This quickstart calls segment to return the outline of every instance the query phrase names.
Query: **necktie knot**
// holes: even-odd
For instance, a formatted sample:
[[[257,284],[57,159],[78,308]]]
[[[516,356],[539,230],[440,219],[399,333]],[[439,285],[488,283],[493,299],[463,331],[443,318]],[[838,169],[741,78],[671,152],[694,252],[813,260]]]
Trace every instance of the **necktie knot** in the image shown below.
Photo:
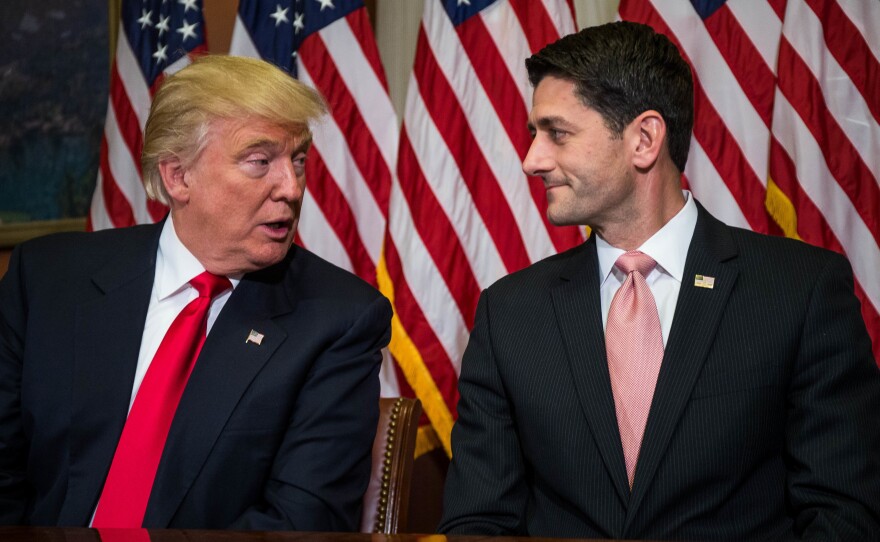
[[[231,287],[231,283],[227,277],[213,274],[206,271],[188,281],[198,292],[200,297],[207,297],[212,299],[227,289]]]
[[[656,265],[656,261],[646,254],[640,251],[628,251],[621,255],[616,261],[615,266],[628,275],[634,271],[638,272],[645,278]]]

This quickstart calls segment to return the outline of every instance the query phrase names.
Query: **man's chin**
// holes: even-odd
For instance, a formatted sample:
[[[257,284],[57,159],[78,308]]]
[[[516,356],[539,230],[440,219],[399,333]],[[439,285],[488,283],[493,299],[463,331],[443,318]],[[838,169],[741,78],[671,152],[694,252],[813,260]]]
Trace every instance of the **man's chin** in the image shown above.
[[[249,253],[246,260],[240,268],[238,274],[244,274],[259,271],[272,266],[282,261],[287,255],[292,244],[292,237],[290,241],[273,243],[263,246],[261,250]]]
[[[548,208],[547,215],[548,221],[555,226],[579,226],[584,224],[576,217],[571,216],[564,213],[557,213],[551,212]]]

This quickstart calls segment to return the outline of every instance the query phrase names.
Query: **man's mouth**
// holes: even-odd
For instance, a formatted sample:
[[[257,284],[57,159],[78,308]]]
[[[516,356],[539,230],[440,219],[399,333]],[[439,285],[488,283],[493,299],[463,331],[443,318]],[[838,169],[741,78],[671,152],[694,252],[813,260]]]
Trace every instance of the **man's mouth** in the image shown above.
[[[293,222],[292,218],[287,220],[282,220],[263,223],[262,226],[272,237],[283,238],[289,233],[293,226]]]

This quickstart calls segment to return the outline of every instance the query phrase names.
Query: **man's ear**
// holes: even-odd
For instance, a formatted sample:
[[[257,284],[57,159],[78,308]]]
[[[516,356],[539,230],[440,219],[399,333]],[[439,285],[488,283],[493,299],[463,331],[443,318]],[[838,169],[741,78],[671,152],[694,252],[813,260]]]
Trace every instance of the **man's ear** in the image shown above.
[[[633,153],[633,166],[642,169],[649,169],[654,165],[666,145],[666,123],[658,111],[648,110],[637,116],[629,126],[637,132],[638,142]]]
[[[184,204],[188,203],[189,199],[189,181],[186,175],[186,169],[178,157],[170,157],[159,162],[159,170],[162,180],[164,186],[173,203]]]

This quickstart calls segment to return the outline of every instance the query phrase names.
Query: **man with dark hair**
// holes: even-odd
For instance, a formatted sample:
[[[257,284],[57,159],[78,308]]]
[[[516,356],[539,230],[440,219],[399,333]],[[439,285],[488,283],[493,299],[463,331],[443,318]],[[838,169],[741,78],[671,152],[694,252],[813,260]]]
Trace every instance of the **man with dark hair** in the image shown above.
[[[554,223],[590,225],[593,233],[585,244],[502,279],[482,293],[459,381],[460,395],[441,533],[598,538],[720,540],[875,540],[880,532],[880,394],[880,376],[853,289],[851,267],[843,256],[795,241],[728,227],[711,216],[680,184],[694,117],[691,72],[671,42],[646,26],[621,22],[586,29],[548,46],[525,62],[535,91],[529,122],[534,138],[522,169],[543,179],[547,191],[549,219]]]
[[[322,118],[327,108],[320,94],[266,61],[238,57],[205,56],[167,78],[154,98],[146,125],[141,165],[148,195],[170,206],[170,215],[159,224],[44,237],[16,246],[0,286],[0,524],[122,527],[336,531],[356,531],[360,518],[360,504],[369,479],[372,445],[377,426],[381,351],[390,338],[391,305],[372,286],[293,244],[305,187],[305,158],[311,139],[310,125]]]
[[[559,43],[547,47],[525,61],[531,84],[536,87],[548,74],[574,83],[575,93],[584,105],[600,114],[614,137],[619,139],[627,125],[641,113],[648,110],[655,110],[663,117],[667,128],[667,144],[672,162],[680,172],[684,170],[687,159],[694,119],[692,78],[690,68],[680,55],[676,46],[664,36],[650,31],[649,27],[632,23],[626,23],[620,27],[608,26],[599,27],[593,32],[581,32],[564,37]]]

